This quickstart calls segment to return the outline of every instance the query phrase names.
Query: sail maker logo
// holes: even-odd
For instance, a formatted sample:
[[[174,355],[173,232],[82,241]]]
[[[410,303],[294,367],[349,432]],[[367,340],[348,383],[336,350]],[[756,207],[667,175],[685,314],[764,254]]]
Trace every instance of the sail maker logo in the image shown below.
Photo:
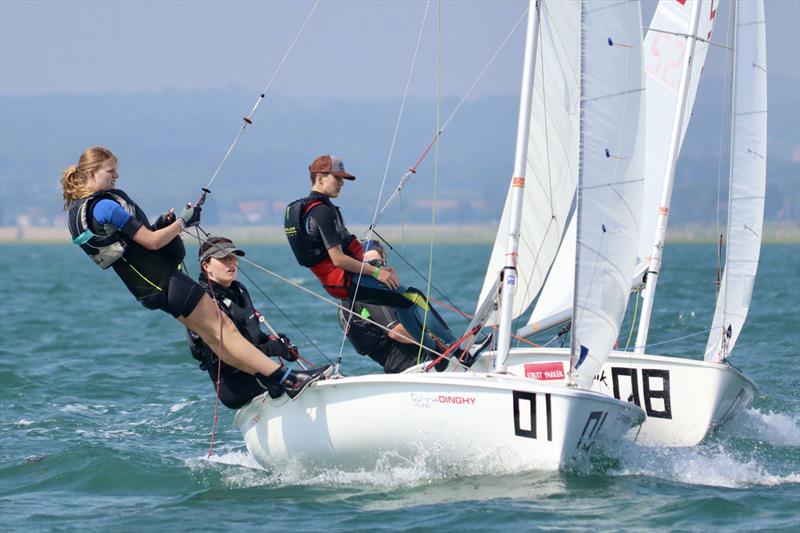
[[[472,396],[455,394],[421,394],[411,393],[411,400],[415,407],[426,408],[431,408],[434,404],[445,405],[467,406],[471,407],[476,405],[476,398]]]
[[[526,363],[524,366],[524,371],[525,377],[531,378],[542,381],[549,380],[561,380],[565,379],[565,374],[563,368],[563,363],[559,362],[554,362],[550,363]]]

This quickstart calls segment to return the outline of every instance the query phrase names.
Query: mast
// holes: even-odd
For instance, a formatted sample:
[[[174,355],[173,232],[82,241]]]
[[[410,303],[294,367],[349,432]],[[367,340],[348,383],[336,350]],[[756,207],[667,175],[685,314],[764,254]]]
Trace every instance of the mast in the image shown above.
[[[523,71],[520,99],[520,106],[512,183],[511,213],[509,231],[507,238],[504,268],[501,273],[501,314],[499,323],[497,356],[495,360],[494,371],[500,373],[506,373],[506,363],[510,346],[510,337],[513,318],[513,304],[517,278],[516,259],[518,251],[521,220],[521,212],[527,165],[527,154],[533,86],[538,39],[540,14],[539,7],[540,0],[531,0],[529,4]]]
[[[693,58],[695,50],[697,33],[700,15],[701,1],[697,0],[693,3],[690,24],[691,31],[686,37],[686,48],[682,64],[682,73],[678,90],[679,100],[673,123],[668,153],[667,163],[658,214],[655,237],[648,264],[645,290],[643,295],[642,310],[635,346],[635,353],[644,353],[648,335],[656,286],[660,270],[674,180],[675,170],[686,109],[687,97]]]

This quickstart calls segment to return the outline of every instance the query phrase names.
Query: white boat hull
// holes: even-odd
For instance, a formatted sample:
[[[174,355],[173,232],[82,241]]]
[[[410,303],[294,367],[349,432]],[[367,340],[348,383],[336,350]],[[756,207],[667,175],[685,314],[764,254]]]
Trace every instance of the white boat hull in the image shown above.
[[[644,419],[643,411],[632,404],[595,393],[508,375],[469,373],[435,373],[374,375],[327,380],[313,384],[298,399],[259,397],[237,412],[235,424],[242,432],[248,449],[258,463],[268,468],[288,464],[341,469],[370,469],[389,460],[407,464],[423,453],[434,453],[437,464],[444,466],[501,456],[503,466],[517,470],[555,470],[570,464],[596,441],[621,439]]]
[[[634,402],[645,410],[647,417],[638,435],[637,443],[650,446],[668,446],[672,447],[693,446],[700,442],[712,431],[722,425],[736,413],[741,412],[750,405],[757,392],[757,386],[740,371],[729,365],[680,358],[614,351],[593,381],[592,390],[616,398]],[[525,376],[551,383],[565,383],[569,362],[569,350],[565,348],[524,348],[512,350],[508,359],[508,371],[516,375]],[[494,354],[487,351],[473,367],[477,372],[492,367]]]

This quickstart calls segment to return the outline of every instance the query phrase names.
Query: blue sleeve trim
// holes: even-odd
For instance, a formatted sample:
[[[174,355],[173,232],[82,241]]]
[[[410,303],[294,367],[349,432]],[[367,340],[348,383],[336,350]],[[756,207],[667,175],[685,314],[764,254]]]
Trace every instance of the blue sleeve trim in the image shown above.
[[[122,229],[131,217],[118,203],[112,200],[104,198],[98,201],[93,207],[92,214],[96,221],[101,224],[110,224],[118,229]]]

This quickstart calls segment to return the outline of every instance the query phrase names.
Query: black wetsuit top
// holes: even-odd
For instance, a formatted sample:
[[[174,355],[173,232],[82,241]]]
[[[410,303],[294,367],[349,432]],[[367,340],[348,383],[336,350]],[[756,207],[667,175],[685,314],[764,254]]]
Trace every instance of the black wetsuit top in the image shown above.
[[[185,252],[181,237],[177,236],[159,250],[149,250],[133,240],[135,233],[143,226],[155,230],[140,207],[121,190],[113,189],[110,191],[120,196],[133,207],[134,213],[121,229],[117,230],[119,239],[125,241],[126,248],[123,255],[110,265],[137,300],[149,309],[159,309],[169,313],[176,317],[189,315],[203,296],[203,290],[193,280],[180,271]],[[102,192],[87,199],[78,200],[70,205],[69,216],[71,220],[82,203],[93,200],[95,196],[102,196]],[[90,211],[89,215],[93,225],[98,223]],[[70,224],[70,230],[75,238],[76,229]],[[93,228],[97,232],[101,232],[102,226]]]
[[[218,372],[220,379],[219,398],[226,407],[237,409],[245,405],[253,398],[266,392],[270,384],[260,381],[256,377],[223,362],[219,363],[218,357],[204,341],[193,332],[187,330],[190,349],[194,358],[200,361],[200,368],[207,371],[212,382],[216,384]],[[254,308],[247,289],[236,280],[227,288],[208,280],[202,273],[198,281],[209,295],[213,294],[221,310],[227,314],[242,335],[266,355],[269,336],[260,329],[257,310]]]

